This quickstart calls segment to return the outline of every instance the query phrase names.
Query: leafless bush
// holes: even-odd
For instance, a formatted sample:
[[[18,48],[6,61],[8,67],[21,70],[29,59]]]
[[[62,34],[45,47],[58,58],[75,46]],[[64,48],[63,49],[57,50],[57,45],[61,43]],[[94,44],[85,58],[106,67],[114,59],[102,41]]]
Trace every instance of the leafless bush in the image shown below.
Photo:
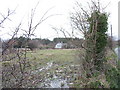
[[[28,53],[27,49],[29,40],[30,37],[31,39],[31,36],[34,36],[34,33],[37,28],[41,23],[49,18],[50,17],[55,15],[51,15],[46,17],[46,16],[50,9],[45,12],[45,13],[35,25],[33,25],[33,21],[35,16],[35,13],[38,3],[35,8],[31,10],[31,14],[30,18],[28,22],[28,26],[27,30],[22,28],[22,22],[20,22],[20,23],[16,28],[13,33],[11,39],[9,39],[9,40],[6,44],[6,45],[2,51],[2,55],[3,59],[2,64],[3,62],[2,66],[3,70],[2,71],[2,82],[3,88],[25,88],[32,87],[36,86],[36,83],[38,83],[40,79],[40,76],[38,75],[33,75],[31,72],[31,63],[28,61],[32,59],[31,58],[27,56],[27,51]],[[15,44],[14,39],[17,34],[20,30],[24,31],[24,33],[25,31],[24,36],[27,38],[25,42],[25,46],[24,51],[23,51],[18,48],[19,49],[14,49],[12,46]],[[8,15],[1,21],[0,25],[7,19],[9,18],[7,17],[13,13],[8,12]],[[13,50],[15,51],[12,52],[12,50]],[[13,53],[8,52],[10,51]]]

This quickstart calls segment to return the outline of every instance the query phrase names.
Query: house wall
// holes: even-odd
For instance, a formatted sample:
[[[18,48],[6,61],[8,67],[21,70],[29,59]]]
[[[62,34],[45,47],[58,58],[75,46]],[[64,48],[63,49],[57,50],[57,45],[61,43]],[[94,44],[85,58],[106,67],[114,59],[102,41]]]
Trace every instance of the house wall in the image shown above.
[[[61,49],[63,45],[62,43],[57,43],[55,46],[56,50],[57,48],[60,49]]]

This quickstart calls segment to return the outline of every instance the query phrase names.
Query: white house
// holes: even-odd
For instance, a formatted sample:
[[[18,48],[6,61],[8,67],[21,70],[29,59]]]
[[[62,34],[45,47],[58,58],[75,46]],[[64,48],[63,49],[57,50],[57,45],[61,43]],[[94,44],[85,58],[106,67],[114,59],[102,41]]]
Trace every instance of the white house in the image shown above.
[[[61,42],[60,42],[56,44],[55,47],[57,49],[61,49],[63,47],[63,43]]]

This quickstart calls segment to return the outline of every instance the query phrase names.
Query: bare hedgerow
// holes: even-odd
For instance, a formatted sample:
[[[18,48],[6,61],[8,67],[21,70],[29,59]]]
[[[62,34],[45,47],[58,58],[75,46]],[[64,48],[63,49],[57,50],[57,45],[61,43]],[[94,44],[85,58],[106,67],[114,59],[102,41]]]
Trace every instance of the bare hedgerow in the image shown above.
[[[39,3],[38,3],[35,8],[31,10],[31,14],[28,22],[28,26],[27,29],[23,29],[22,26],[22,22],[17,26],[12,35],[12,38],[8,40],[8,42],[4,45],[7,45],[3,48],[2,53],[2,83],[3,88],[22,88],[35,87],[37,83],[41,81],[42,76],[35,74],[37,75],[32,74],[31,63],[29,61],[31,58],[27,56],[28,50],[29,38],[30,40],[31,36],[34,36],[34,33],[38,26],[44,21],[53,16],[55,15],[52,15],[46,16],[47,14],[51,9],[48,9],[39,20],[36,24],[32,24],[36,22],[34,22],[35,12],[37,7]],[[24,44],[25,44],[25,48],[18,48],[16,49],[12,47],[15,43],[16,43],[14,39],[15,37],[21,30],[25,32],[24,33],[25,38],[27,38]]]

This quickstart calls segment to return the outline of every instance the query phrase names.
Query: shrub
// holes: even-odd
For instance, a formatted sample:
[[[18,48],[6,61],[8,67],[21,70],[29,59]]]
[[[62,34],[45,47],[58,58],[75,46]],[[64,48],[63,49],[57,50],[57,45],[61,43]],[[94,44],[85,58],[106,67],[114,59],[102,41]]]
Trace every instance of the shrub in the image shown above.
[[[94,81],[96,82],[91,82],[89,85],[90,88],[103,88],[103,86],[100,81]]]
[[[108,69],[105,74],[106,74],[106,80],[109,82],[110,88],[120,88],[120,70],[116,68],[112,67]]]

